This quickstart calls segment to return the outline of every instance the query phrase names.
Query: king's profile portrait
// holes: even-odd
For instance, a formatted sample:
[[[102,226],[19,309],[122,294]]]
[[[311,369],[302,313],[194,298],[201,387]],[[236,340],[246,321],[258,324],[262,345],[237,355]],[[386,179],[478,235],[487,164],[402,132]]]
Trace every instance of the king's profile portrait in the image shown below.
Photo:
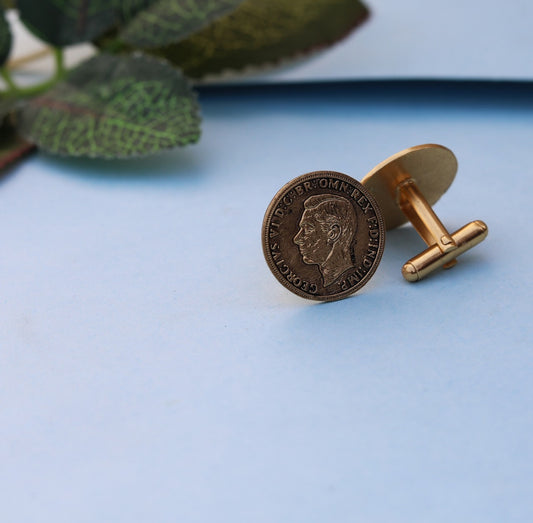
[[[299,224],[299,230],[292,240],[298,247],[305,264],[317,264],[322,275],[324,286],[328,286],[335,282],[344,272],[355,265],[354,248],[354,241],[358,226],[356,213],[350,201],[344,197],[328,194],[310,196],[304,203],[304,209]]]

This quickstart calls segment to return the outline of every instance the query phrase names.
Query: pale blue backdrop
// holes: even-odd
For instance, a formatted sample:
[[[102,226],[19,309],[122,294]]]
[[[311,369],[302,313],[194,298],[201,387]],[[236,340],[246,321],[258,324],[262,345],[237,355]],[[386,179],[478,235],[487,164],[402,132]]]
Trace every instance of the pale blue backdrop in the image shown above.
[[[0,182],[0,464],[1,521],[11,522],[382,522],[527,522],[533,519],[532,370],[531,265],[533,98],[529,84],[399,84],[392,83],[203,91],[204,135],[200,145],[135,162],[69,161],[38,154],[14,170]],[[402,280],[401,263],[425,246],[410,226],[389,233],[383,261],[371,282],[353,298],[322,305],[293,296],[274,279],[262,257],[260,231],[264,210],[279,187],[293,176],[315,169],[339,170],[360,179],[380,160],[405,147],[426,142],[443,143],[456,152],[460,167],[455,182],[435,208],[451,231],[474,219],[485,219],[491,231],[486,241],[460,258],[458,266],[413,285]]]
[[[111,162],[59,159],[41,153],[0,177],[0,521],[8,523],[183,523],[367,523],[532,522],[533,452],[532,199],[533,84],[444,82],[358,82],[325,85],[204,88],[200,96],[205,120],[200,144],[147,159]],[[410,225],[389,233],[383,260],[371,282],[352,298],[324,305],[293,296],[274,279],[262,257],[260,234],[263,213],[276,191],[291,178],[312,170],[338,170],[360,179],[381,160],[405,147],[430,142],[447,145],[460,160],[456,180],[434,209],[451,231],[477,218],[490,226],[487,240],[461,257],[458,266],[413,285],[402,280],[401,264],[425,247]],[[370,1],[375,17],[346,43],[308,62],[254,81],[271,83],[382,77],[532,79],[528,3],[455,2],[423,8],[413,0],[395,6]]]

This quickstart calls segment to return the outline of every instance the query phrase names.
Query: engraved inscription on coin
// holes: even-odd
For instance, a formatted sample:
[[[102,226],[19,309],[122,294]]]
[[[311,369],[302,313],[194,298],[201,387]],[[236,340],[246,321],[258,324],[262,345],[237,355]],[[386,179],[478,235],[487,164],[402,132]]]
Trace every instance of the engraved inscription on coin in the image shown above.
[[[276,195],[267,209],[263,223],[262,238],[264,255],[271,270],[280,283],[296,294],[309,299],[328,301],[344,298],[361,288],[373,275],[381,259],[384,247],[385,227],[380,210],[371,194],[359,182],[344,174],[328,171],[317,171],[300,176],[285,185]]]

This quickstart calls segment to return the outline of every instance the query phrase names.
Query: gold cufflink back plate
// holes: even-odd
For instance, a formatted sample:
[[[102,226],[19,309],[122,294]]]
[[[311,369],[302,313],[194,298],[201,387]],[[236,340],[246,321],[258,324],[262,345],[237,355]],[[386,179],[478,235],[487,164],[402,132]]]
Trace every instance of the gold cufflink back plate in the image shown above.
[[[407,149],[392,156],[378,165],[364,177],[361,183],[371,191],[377,199],[384,217],[387,230],[395,228],[407,222],[408,218],[401,209],[397,202],[396,186],[409,179],[414,179],[419,190],[429,205],[433,206],[447,190],[454,180],[458,166],[457,160],[452,151],[445,147],[433,144],[425,144]]]
[[[402,274],[409,282],[418,281],[440,267],[449,268],[456,264],[456,257],[479,243],[487,236],[488,229],[485,223],[479,220],[471,222],[451,235],[433,211],[432,207],[446,191],[454,180],[458,165],[455,155],[448,148],[434,144],[426,144],[409,148],[394,155],[377,166],[362,180],[362,184],[372,192],[377,200],[385,219],[387,229],[395,228],[409,220],[427,244],[427,249],[404,264]]]

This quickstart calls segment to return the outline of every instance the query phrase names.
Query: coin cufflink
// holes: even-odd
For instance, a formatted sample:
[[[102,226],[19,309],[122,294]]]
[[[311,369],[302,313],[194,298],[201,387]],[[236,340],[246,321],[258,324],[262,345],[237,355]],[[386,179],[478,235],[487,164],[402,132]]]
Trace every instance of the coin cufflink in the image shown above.
[[[457,262],[456,257],[484,240],[488,233],[488,227],[483,221],[477,220],[469,223],[454,233],[449,233],[431,208],[446,191],[453,181],[457,170],[457,161],[453,152],[443,146],[432,144],[426,144],[407,149],[392,156],[373,169],[362,181],[362,185],[373,193],[383,213],[387,229],[392,229],[409,220],[429,247],[405,263],[402,269],[402,273],[405,279],[411,282],[420,280],[439,267],[448,268],[453,267]]]
[[[473,221],[450,234],[431,208],[450,187],[457,173],[457,159],[451,150],[437,144],[425,144],[406,149],[392,156],[374,168],[360,183],[347,175],[330,171],[318,171],[299,176],[284,186],[276,195],[268,207],[263,222],[262,239],[264,255],[273,274],[286,288],[303,297],[323,301],[331,301],[347,297],[365,285],[374,273],[381,259],[384,247],[385,229],[393,229],[409,220],[429,247],[403,264],[402,273],[407,281],[412,282],[420,280],[439,268],[452,268],[457,262],[456,258],[485,239],[488,233],[488,226],[481,220]]]
[[[263,251],[269,268],[281,284],[294,293],[302,297],[322,301],[332,301],[347,297],[365,285],[373,275],[382,257],[385,239],[385,223],[382,213],[371,192],[360,183],[345,174],[329,171],[317,171],[297,177],[279,190],[268,207],[263,221],[262,234]]]

